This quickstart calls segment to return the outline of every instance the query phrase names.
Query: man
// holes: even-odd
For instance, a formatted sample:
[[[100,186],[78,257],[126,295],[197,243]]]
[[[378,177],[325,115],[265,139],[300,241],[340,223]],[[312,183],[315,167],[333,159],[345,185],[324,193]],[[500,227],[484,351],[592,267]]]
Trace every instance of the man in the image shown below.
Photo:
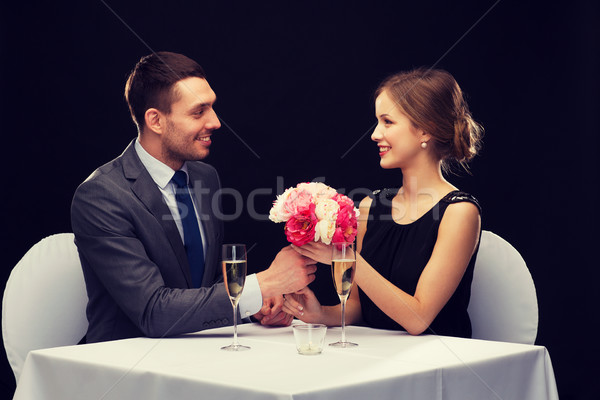
[[[75,192],[71,209],[72,225],[82,264],[89,299],[87,310],[89,326],[85,341],[94,342],[140,336],[159,337],[174,335],[231,324],[231,305],[221,277],[219,262],[223,233],[222,223],[215,216],[213,197],[220,187],[219,178],[214,168],[200,161],[209,154],[213,132],[221,126],[213,107],[216,97],[207,81],[203,70],[196,62],[180,54],[161,52],[141,58],[128,78],[125,93],[132,117],[138,128],[138,136],[119,157],[96,170]],[[315,262],[300,255],[290,248],[283,248],[267,270],[248,276],[239,305],[241,317],[251,316],[270,324],[289,324],[289,317],[281,311],[282,295],[301,289],[314,280]]]

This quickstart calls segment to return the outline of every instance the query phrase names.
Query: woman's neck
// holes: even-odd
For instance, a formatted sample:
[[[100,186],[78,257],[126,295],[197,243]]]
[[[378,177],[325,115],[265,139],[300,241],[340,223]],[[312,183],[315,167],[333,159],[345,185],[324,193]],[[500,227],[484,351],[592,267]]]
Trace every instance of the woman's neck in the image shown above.
[[[424,195],[439,199],[444,196],[447,192],[455,188],[442,175],[440,163],[430,163],[424,166],[420,166],[417,168],[406,168],[402,169],[403,178],[402,181],[401,195],[408,199],[416,199]]]

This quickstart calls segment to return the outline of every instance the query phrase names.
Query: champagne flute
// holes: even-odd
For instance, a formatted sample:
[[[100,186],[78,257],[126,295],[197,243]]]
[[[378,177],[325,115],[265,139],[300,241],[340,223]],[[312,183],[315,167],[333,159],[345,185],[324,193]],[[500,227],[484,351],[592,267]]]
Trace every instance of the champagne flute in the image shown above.
[[[345,310],[346,302],[351,290],[354,278],[356,263],[356,257],[354,249],[354,243],[342,242],[344,243],[333,243],[332,248],[332,275],[335,288],[341,302],[341,317],[342,337],[340,341],[329,344],[331,346],[344,348],[358,346],[358,344],[346,341],[345,332]]]
[[[242,244],[226,244],[222,246],[222,260],[223,276],[225,285],[228,295],[233,307],[233,314],[234,338],[232,344],[221,348],[222,350],[231,351],[241,351],[250,349],[250,347],[239,344],[237,337],[237,325],[238,303],[244,287],[247,269],[246,247]]]

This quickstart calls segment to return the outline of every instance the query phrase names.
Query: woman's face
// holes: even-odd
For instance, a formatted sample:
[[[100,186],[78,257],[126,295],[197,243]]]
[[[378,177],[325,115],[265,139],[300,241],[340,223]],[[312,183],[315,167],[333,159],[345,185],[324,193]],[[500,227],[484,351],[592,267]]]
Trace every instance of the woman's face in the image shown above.
[[[422,150],[421,143],[426,140],[426,135],[412,124],[406,115],[399,110],[392,98],[388,96],[387,91],[383,91],[377,98],[375,102],[376,116],[378,123],[371,137],[372,140],[376,142],[379,149],[380,161],[381,167],[386,169],[397,168],[405,168]]]

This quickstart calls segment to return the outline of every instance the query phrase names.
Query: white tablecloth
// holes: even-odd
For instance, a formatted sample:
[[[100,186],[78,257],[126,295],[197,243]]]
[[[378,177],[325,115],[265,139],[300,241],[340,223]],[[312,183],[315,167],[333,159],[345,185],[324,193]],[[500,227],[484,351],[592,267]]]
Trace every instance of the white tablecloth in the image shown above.
[[[141,338],[33,351],[28,356],[14,398],[19,400],[70,399],[169,399],[328,399],[392,399],[497,400],[558,399],[553,371],[548,352],[545,347],[425,335],[414,337],[402,332],[379,330],[361,327],[347,327],[347,339],[360,344],[355,348],[342,349],[327,347],[321,355],[305,356],[297,354],[291,327],[281,328],[268,328],[255,324],[245,324],[238,327],[240,342],[253,348],[249,351],[236,353],[221,351],[220,347],[232,342],[232,327],[210,330],[176,338],[156,339]],[[337,341],[341,333],[340,328],[328,328],[326,343]]]

